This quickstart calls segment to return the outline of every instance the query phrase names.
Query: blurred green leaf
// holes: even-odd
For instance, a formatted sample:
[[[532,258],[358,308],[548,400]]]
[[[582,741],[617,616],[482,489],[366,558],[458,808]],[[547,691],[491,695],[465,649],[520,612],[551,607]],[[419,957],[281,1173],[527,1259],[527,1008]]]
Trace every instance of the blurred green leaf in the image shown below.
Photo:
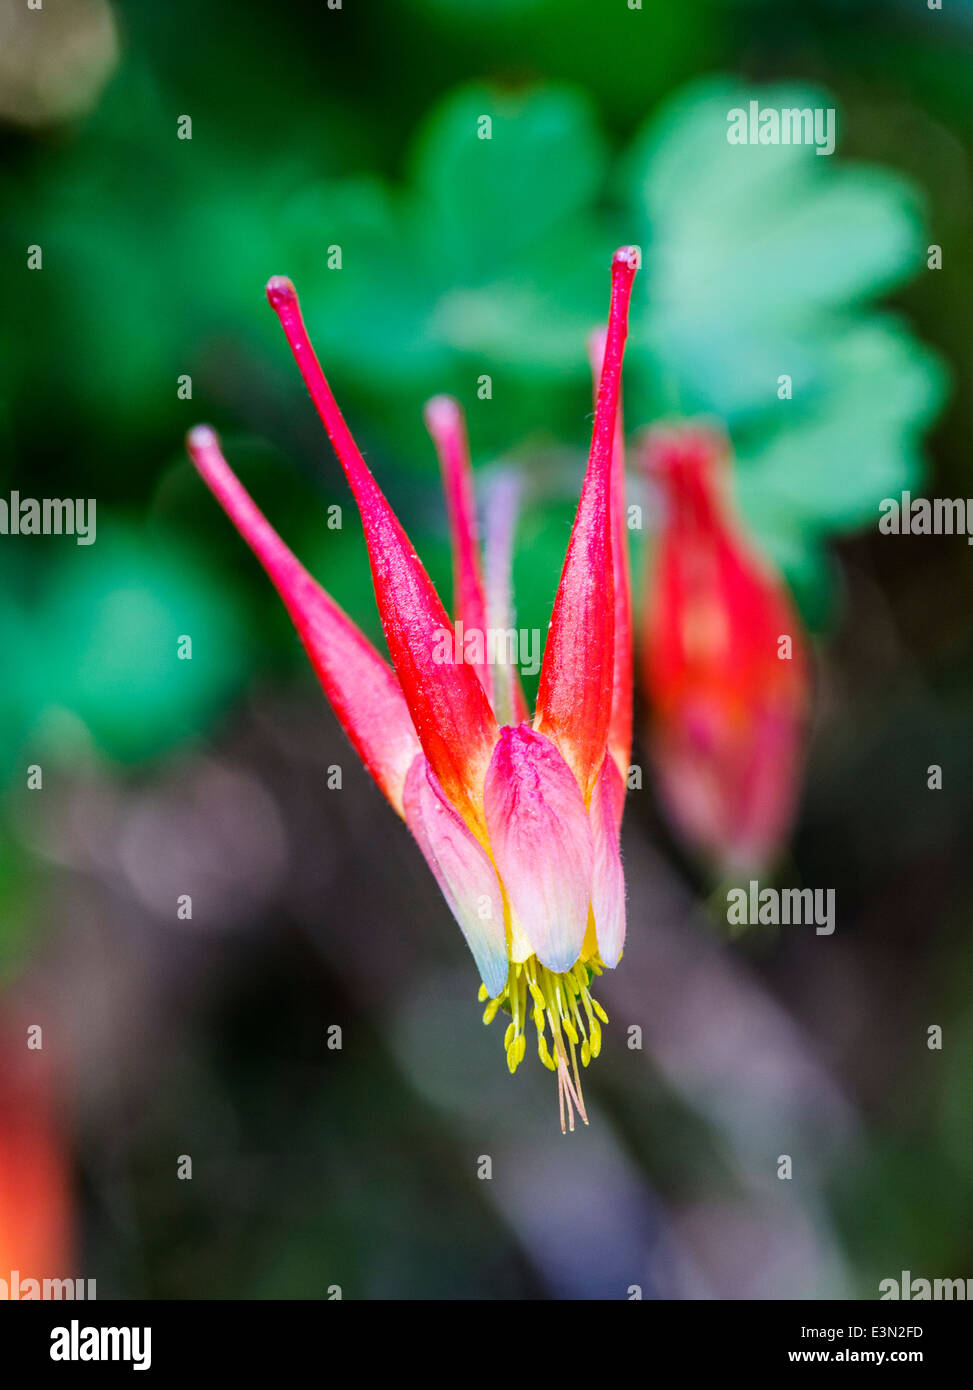
[[[588,206],[598,189],[605,165],[605,152],[590,105],[578,91],[568,88],[532,88],[513,94],[475,84],[455,92],[436,108],[417,140],[413,161],[415,186],[423,206],[424,230],[433,260],[443,259],[447,272],[473,283],[492,277],[549,238],[545,250],[549,255],[556,247],[555,237]]]
[[[727,112],[756,98],[764,108],[836,106],[829,93],[806,87],[756,88],[723,80],[701,84],[673,100],[636,142],[623,174],[644,229],[645,271],[636,293],[649,315],[641,362],[643,390],[634,397],[679,414],[713,413],[729,425],[739,461],[739,490],[744,510],[767,548],[797,581],[823,575],[813,553],[824,536],[875,520],[880,499],[920,479],[919,433],[942,403],[945,381],[939,362],[899,323],[869,311],[869,301],[913,276],[923,263],[925,246],[916,194],[909,182],[884,170],[839,162],[806,145],[738,146],[727,143]],[[778,400],[778,377],[792,379],[793,398]]]
[[[3,698],[12,711],[11,740],[5,740],[8,770],[13,752],[50,727],[51,716],[67,711],[82,722],[96,745],[107,756],[125,761],[149,758],[198,733],[217,712],[244,671],[242,618],[231,595],[186,546],[173,537],[159,539],[114,521],[90,547],[68,543],[53,560],[49,543],[45,546],[48,562],[36,591],[17,606],[7,601],[0,622],[16,634],[18,656]],[[178,659],[179,639],[192,638],[192,660]]]

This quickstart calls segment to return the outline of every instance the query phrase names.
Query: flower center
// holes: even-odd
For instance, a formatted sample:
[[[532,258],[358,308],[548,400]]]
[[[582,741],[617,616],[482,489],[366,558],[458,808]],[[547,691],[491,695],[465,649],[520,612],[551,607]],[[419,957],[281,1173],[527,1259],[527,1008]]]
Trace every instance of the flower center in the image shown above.
[[[601,1023],[608,1023],[608,1015],[589,992],[593,977],[602,973],[603,967],[597,955],[562,973],[551,972],[532,955],[522,962],[510,962],[505,990],[492,999],[481,984],[479,1002],[487,1002],[482,1021],[488,1026],[501,1008],[511,1017],[504,1040],[509,1071],[513,1074],[526,1054],[528,1015],[535,1026],[539,1060],[557,1075],[561,1130],[574,1129],[575,1110],[587,1125],[577,1058],[585,1068],[601,1049]]]

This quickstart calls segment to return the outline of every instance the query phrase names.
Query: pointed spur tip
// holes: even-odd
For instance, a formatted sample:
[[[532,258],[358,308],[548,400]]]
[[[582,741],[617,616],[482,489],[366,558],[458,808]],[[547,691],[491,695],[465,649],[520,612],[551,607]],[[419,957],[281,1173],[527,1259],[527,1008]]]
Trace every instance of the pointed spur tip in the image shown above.
[[[461,409],[458,402],[452,397],[445,394],[439,394],[426,401],[423,413],[425,425],[430,434],[434,435],[455,428],[460,419]]]
[[[641,267],[641,248],[636,245],[625,245],[616,250],[613,257],[613,268],[626,269],[634,273]]]
[[[293,283],[288,276],[273,276],[267,283],[265,292],[269,302],[275,309],[285,304],[297,302],[297,294]]]
[[[211,426],[204,424],[194,426],[189,430],[185,438],[186,449],[193,458],[202,452],[214,447],[218,449],[220,445],[219,436]]]

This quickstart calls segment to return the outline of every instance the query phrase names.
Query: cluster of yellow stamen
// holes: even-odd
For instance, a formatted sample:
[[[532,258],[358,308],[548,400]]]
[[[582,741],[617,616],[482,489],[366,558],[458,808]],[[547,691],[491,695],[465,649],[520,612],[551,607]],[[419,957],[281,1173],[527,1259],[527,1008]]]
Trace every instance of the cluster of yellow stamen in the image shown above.
[[[556,973],[549,970],[532,955],[524,962],[510,963],[506,986],[499,995],[491,999],[484,985],[480,986],[479,999],[486,1004],[482,1021],[488,1026],[501,1008],[512,1017],[504,1038],[508,1068],[513,1074],[526,1054],[528,1015],[535,1026],[539,1060],[557,1075],[561,1130],[574,1129],[574,1111],[587,1125],[577,1058],[585,1068],[601,1049],[601,1023],[608,1023],[607,1013],[589,992],[593,977],[602,974],[603,966],[597,957],[577,962],[571,971]]]

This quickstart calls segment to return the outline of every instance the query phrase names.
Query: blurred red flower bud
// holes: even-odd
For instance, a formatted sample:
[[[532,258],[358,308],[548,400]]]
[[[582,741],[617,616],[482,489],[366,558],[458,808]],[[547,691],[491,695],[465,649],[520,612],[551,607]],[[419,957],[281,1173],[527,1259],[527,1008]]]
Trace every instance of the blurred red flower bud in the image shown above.
[[[641,456],[646,471],[661,492],[664,519],[650,565],[642,660],[643,683],[651,708],[650,744],[664,806],[678,834],[726,872],[758,869],[772,859],[789,833],[799,789],[809,697],[809,661],[801,624],[783,581],[756,551],[736,515],[729,494],[730,460],[728,440],[710,425],[690,424],[650,430]]]

